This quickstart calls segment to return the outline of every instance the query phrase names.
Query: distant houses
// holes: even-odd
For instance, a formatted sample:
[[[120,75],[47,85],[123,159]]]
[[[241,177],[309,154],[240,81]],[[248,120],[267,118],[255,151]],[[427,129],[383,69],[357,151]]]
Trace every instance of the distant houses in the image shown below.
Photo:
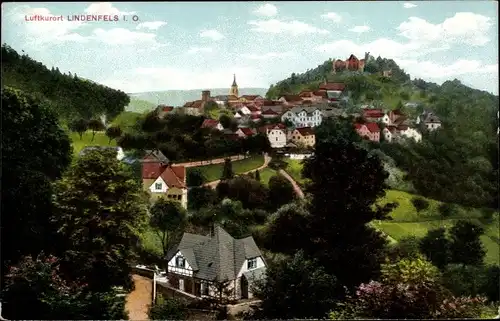
[[[292,123],[296,127],[315,127],[320,125],[323,117],[322,113],[319,108],[311,108],[297,107],[293,107],[292,109],[287,111],[282,115],[281,120],[284,122],[288,121]]]

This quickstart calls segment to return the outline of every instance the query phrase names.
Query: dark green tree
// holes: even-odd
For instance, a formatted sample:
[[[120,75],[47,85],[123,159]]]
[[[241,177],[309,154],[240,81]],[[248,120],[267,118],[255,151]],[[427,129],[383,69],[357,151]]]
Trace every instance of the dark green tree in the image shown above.
[[[317,259],[327,272],[336,276],[339,283],[349,289],[361,283],[377,277],[381,264],[384,260],[384,251],[387,241],[378,231],[368,225],[373,219],[384,219],[392,207],[388,205],[374,209],[373,204],[385,194],[385,180],[388,175],[384,170],[378,157],[371,155],[364,149],[342,138],[327,138],[316,142],[316,147],[313,156],[305,161],[303,172],[303,176],[311,180],[311,184],[306,189],[312,196],[308,229],[304,236],[304,249],[306,254]],[[342,295],[338,290],[337,294]]]
[[[88,123],[85,119],[81,118],[74,120],[69,124],[69,126],[70,130],[79,134],[80,138],[81,139],[82,139],[82,135],[87,131],[88,127]]]
[[[179,240],[183,233],[187,219],[186,211],[182,208],[179,202],[162,198],[159,198],[153,205],[150,210],[150,224],[154,229],[158,238],[161,243],[163,253],[162,258],[166,258],[168,252],[175,244],[175,242]],[[168,262],[162,261],[167,272],[168,270]]]
[[[181,301],[177,299],[173,298],[164,298],[161,296],[157,296],[157,301],[150,309],[148,313],[150,320],[186,320],[188,315],[188,311],[186,305]]]
[[[334,301],[336,284],[335,278],[325,272],[325,270],[314,261],[308,261],[300,250],[291,261],[285,260],[279,262],[268,267],[266,273],[266,278],[260,281],[256,281],[256,286],[253,293],[262,300],[260,308],[254,318],[259,319],[263,318],[270,319],[285,319],[324,318],[333,307]]]
[[[479,265],[483,264],[484,259],[486,252],[481,241],[480,237],[484,232],[483,228],[471,222],[459,220],[450,230],[450,236],[451,242],[450,246],[451,256],[451,260],[453,263],[465,265]]]
[[[254,176],[255,180],[256,180],[260,182],[261,181],[260,174],[259,170],[256,170],[255,173],[255,178]]]
[[[437,228],[439,229],[434,229],[427,232],[426,236],[421,239],[420,244],[420,249],[423,254],[436,266],[441,269],[451,262],[450,242],[446,236],[446,230],[443,228]]]
[[[221,180],[228,180],[233,178],[234,177],[234,173],[232,167],[232,163],[230,159],[228,158],[226,158],[223,167],[223,171],[222,173]]]
[[[194,170],[188,170],[187,172],[187,176],[186,181],[187,179],[187,185],[191,187],[198,187],[202,185],[206,182],[206,178],[201,170],[197,169],[192,169]]]
[[[219,121],[222,126],[226,129],[230,127],[232,120],[228,115],[224,114],[223,114],[219,117]]]
[[[193,187],[189,189],[188,194],[188,210],[198,210],[204,207],[214,205],[217,201],[217,192],[210,187],[206,186],[199,187]]]
[[[1,213],[0,217],[2,230],[1,234],[1,268],[2,284],[9,265],[13,265],[24,255],[37,255],[42,249],[49,250],[58,242],[52,237],[52,230],[49,220],[49,216],[52,210],[51,200],[52,192],[51,181],[57,179],[70,163],[72,152],[70,141],[67,135],[60,127],[54,114],[48,108],[40,106],[32,96],[10,87],[4,87],[1,92],[2,102],[1,123],[2,127],[0,160],[3,169],[1,177],[2,188]]]
[[[90,290],[99,292],[107,291],[113,286],[123,286],[127,288],[131,287],[130,270],[130,261],[133,256],[132,250],[137,241],[136,231],[146,224],[146,197],[139,182],[133,179],[133,174],[129,168],[117,160],[114,151],[92,151],[80,157],[56,184],[53,200],[56,208],[52,216],[52,220],[60,238],[59,248],[62,268],[69,273],[71,278],[80,278],[83,282],[88,283]]]
[[[122,132],[121,128],[117,126],[111,126],[106,129],[106,137],[107,135],[109,139],[109,143],[110,143],[112,139],[116,139],[121,136]]]
[[[92,132],[92,137],[91,142],[94,140],[96,132],[104,130],[105,128],[104,124],[99,120],[97,119],[90,119],[88,123],[88,127]]]
[[[279,174],[271,177],[268,184],[269,188],[269,201],[274,208],[278,208],[285,204],[289,203],[294,200],[295,196],[295,192],[293,187],[289,180],[283,176]]]

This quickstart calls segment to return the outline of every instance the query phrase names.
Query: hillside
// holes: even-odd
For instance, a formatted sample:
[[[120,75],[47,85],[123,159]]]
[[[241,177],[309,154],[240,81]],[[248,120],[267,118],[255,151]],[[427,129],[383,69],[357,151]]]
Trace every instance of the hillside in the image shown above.
[[[128,112],[134,112],[141,113],[149,111],[150,111],[158,106],[155,103],[148,101],[136,98],[137,97],[131,97],[130,99],[130,103],[125,107],[125,111]]]
[[[498,96],[465,86],[458,80],[447,81],[439,85],[419,79],[412,80],[393,60],[372,57],[363,72],[340,72],[333,75],[331,60],[302,74],[294,74],[270,87],[266,95],[275,98],[285,93],[297,94],[304,89],[317,90],[319,84],[324,81],[345,83],[346,89],[345,94],[349,97],[348,112],[361,112],[361,105],[370,105],[387,110],[399,108],[412,120],[425,109],[433,112],[440,118],[443,125],[439,131],[433,133],[423,132],[423,143],[392,144],[386,143],[377,144],[369,148],[376,149],[385,162],[401,171],[406,181],[412,185],[416,193],[427,197],[446,202],[461,204],[465,206],[498,208],[498,155],[497,114],[499,107]],[[381,75],[382,70],[392,69],[392,76],[388,78]],[[417,108],[404,107],[407,102],[417,102]]]
[[[152,103],[155,106],[162,104],[173,106],[182,106],[186,102],[196,100],[201,98],[201,91],[205,89],[196,89],[192,90],[173,90],[138,93],[130,93],[131,101],[131,105],[134,100],[138,100]],[[239,91],[240,95],[259,95],[264,96],[266,92],[266,88],[240,88]],[[227,95],[230,88],[216,88],[214,89],[206,89],[211,91],[211,96],[222,95]],[[142,111],[130,109],[132,108],[127,108],[127,111],[133,111],[142,112]]]
[[[111,119],[123,111],[125,106],[129,104],[130,99],[124,92],[107,87],[85,79],[80,79],[77,75],[63,74],[56,68],[49,69],[41,63],[34,60],[25,54],[20,55],[8,45],[2,44],[2,85],[7,85],[28,92],[54,110],[62,121],[80,117],[88,119],[98,117],[104,114]]]

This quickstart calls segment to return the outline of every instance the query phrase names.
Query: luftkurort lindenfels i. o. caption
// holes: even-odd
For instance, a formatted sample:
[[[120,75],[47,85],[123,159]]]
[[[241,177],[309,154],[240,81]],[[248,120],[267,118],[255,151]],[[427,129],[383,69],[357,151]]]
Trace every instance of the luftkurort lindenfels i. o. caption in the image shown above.
[[[127,16],[129,15],[95,15],[82,14],[78,15],[60,15],[56,16],[34,15],[25,15],[25,21],[32,22],[39,22],[43,21],[52,22],[63,21],[86,22],[107,22],[130,21],[139,21],[139,17],[136,15]]]

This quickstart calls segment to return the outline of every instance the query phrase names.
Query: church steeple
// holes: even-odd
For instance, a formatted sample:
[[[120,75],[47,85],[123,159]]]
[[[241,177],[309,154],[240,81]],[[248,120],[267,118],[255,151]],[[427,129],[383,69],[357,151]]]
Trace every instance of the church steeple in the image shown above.
[[[233,82],[229,92],[229,95],[233,95],[237,97],[239,97],[239,95],[238,86],[236,82],[236,77],[234,73],[233,75]]]

